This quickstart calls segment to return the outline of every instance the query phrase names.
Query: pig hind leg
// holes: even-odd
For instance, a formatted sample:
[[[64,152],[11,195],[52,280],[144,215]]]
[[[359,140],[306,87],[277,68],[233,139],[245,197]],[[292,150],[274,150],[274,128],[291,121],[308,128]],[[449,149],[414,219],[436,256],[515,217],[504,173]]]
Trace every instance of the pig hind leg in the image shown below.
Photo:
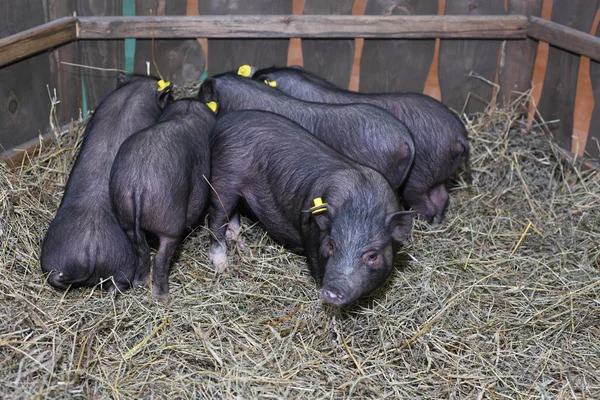
[[[175,251],[181,240],[180,237],[172,237],[161,235],[159,237],[160,244],[154,259],[154,265],[152,273],[153,278],[152,293],[152,297],[156,300],[167,303],[169,295],[169,271],[170,263]]]
[[[150,248],[147,242],[144,232],[135,232],[134,229],[126,232],[130,239],[134,247],[136,255],[136,266],[133,284],[135,287],[148,285],[150,281],[150,267],[151,261]]]
[[[239,236],[239,213],[234,211],[237,205],[239,197],[235,196],[225,196],[221,192],[220,200],[215,198],[215,195],[211,196],[211,203],[209,209],[209,228],[213,234],[209,248],[208,256],[215,269],[215,272],[220,273],[225,272],[227,269],[226,240],[229,223],[233,220],[234,225],[231,230],[231,236]],[[228,215],[231,215],[231,219],[228,219]]]
[[[244,243],[240,235],[241,227],[240,215],[239,212],[235,212],[230,218],[227,227],[226,234],[226,238],[236,244],[242,252],[246,252],[246,248]]]
[[[131,208],[133,219],[133,226],[126,229],[126,233],[130,240],[134,248],[136,255],[136,263],[133,284],[136,286],[147,286],[150,281],[150,266],[151,262],[150,249],[144,232],[141,226],[142,198],[139,194],[133,193],[131,196]]]

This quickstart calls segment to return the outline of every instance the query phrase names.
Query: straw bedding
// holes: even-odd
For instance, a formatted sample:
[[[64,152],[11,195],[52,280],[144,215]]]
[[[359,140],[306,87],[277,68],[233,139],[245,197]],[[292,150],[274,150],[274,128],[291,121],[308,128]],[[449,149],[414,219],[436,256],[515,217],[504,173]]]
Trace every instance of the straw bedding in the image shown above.
[[[56,141],[19,170],[0,166],[0,386],[1,398],[402,398],[600,398],[600,212],[600,174],[580,168],[560,157],[557,149],[538,131],[526,132],[512,110],[492,110],[467,121],[472,143],[472,185],[466,185],[464,172],[451,186],[451,202],[441,227],[416,224],[410,244],[400,253],[398,265],[385,287],[345,310],[324,306],[300,256],[291,254],[246,220],[242,231],[249,253],[229,248],[233,272],[215,277],[207,258],[209,232],[202,226],[188,235],[171,268],[171,305],[165,306],[152,301],[147,288],[137,288],[116,296],[94,289],[78,289],[65,294],[48,287],[38,261],[42,237],[58,206],[84,128],[80,126],[58,133]]]

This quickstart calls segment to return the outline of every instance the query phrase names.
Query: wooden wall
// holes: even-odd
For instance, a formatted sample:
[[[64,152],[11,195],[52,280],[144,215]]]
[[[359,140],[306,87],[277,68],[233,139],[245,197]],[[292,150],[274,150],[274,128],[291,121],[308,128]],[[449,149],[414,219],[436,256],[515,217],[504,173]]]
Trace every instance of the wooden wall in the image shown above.
[[[501,84],[498,99],[501,105],[511,100],[512,90],[523,91],[529,89],[537,71],[532,70],[539,52],[537,41],[461,40],[374,40],[353,39],[333,40],[314,39],[228,40],[220,39],[178,40],[147,40],[116,40],[80,41],[0,69],[0,103],[7,106],[0,107],[0,150],[7,150],[47,132],[50,125],[50,104],[45,86],[56,88],[59,101],[57,117],[52,123],[62,125],[93,109],[115,85],[115,69],[144,74],[150,61],[150,71],[178,84],[200,80],[207,75],[234,69],[245,63],[261,67],[290,64],[301,64],[341,86],[362,91],[387,91],[408,90],[432,94],[456,110],[469,113],[483,111],[496,93],[487,81]],[[306,0],[25,0],[15,7],[9,1],[0,5],[0,38],[51,20],[76,13],[80,15],[151,15],[298,14],[412,15],[417,14],[515,14],[536,15],[587,32],[591,31],[600,0],[341,0],[333,2]],[[576,104],[593,103],[592,90],[588,90],[589,99],[582,101],[580,65],[589,66],[589,60],[551,47],[542,80],[543,87],[539,108],[546,121],[561,120],[549,125],[556,139],[563,147],[580,153],[600,157],[600,106],[593,107],[583,119],[578,117]],[[600,63],[592,62],[589,75],[594,95],[600,105]],[[66,65],[62,61],[79,63],[110,70],[92,70]],[[592,122],[584,134],[573,135],[574,130],[581,129],[581,120]]]

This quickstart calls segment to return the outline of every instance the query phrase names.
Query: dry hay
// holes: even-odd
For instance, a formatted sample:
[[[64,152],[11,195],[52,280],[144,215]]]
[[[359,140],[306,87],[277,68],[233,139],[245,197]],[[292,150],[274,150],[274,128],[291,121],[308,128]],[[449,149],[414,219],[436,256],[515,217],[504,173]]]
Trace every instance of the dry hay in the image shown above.
[[[209,234],[204,227],[189,234],[171,271],[171,304],[167,307],[150,300],[148,289],[133,289],[116,298],[97,289],[80,289],[63,295],[46,285],[37,260],[43,235],[58,206],[82,130],[64,132],[28,166],[17,172],[0,166],[1,253],[0,257],[0,386],[3,398],[291,398],[600,398],[600,224],[597,206],[600,199],[600,175],[583,171],[564,161],[543,135],[524,131],[512,112],[495,109],[468,122],[472,143],[473,186],[469,187],[459,178],[451,192],[451,203],[441,228],[416,225],[410,246],[402,252],[402,262],[384,288],[345,311],[324,306],[301,258],[273,243],[259,228],[245,225],[244,236],[252,256],[229,250],[234,272],[215,278],[206,256]]]

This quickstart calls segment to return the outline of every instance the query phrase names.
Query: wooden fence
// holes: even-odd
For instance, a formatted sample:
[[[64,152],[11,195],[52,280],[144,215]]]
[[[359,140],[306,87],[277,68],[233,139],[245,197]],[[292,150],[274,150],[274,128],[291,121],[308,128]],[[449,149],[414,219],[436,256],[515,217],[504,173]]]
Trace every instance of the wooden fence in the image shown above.
[[[552,0],[551,22],[540,19],[543,0],[360,0],[364,5],[364,17],[356,17],[356,2],[352,0],[103,0],[74,1],[61,0],[26,0],[0,3],[0,42],[0,150],[28,147],[52,125],[63,125],[93,109],[115,85],[114,72],[84,69],[63,63],[74,63],[138,73],[155,72],[152,54],[162,75],[177,84],[201,80],[204,76],[234,69],[242,63],[263,67],[287,64],[290,38],[300,37],[304,66],[341,86],[348,87],[356,57],[355,37],[364,38],[359,73],[359,91],[423,91],[435,54],[438,60],[438,77],[442,101],[459,112],[473,113],[484,110],[493,98],[493,81],[499,84],[498,100],[502,105],[510,101],[511,93],[530,90],[538,40],[551,43],[539,110],[545,120],[554,122],[548,125],[558,143],[571,151],[577,79],[581,55],[592,58],[590,73],[596,99],[585,150],[587,155],[600,159],[600,39],[586,34],[590,31],[600,0]],[[58,99],[56,121],[49,118],[54,88]],[[65,18],[43,28],[10,36],[61,18]],[[304,16],[292,14],[299,4]],[[43,52],[32,57],[21,59],[39,51]],[[436,38],[441,38],[437,54]],[[151,15],[157,18],[131,18]]]

